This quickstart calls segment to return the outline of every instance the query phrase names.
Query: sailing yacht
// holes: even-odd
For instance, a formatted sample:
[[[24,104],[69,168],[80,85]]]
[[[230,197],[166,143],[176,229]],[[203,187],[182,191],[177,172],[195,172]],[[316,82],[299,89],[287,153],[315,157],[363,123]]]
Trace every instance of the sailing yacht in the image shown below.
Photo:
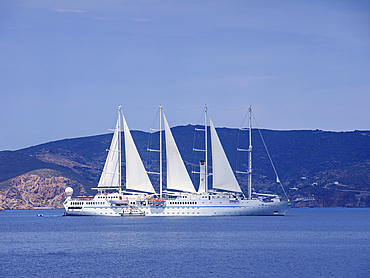
[[[267,215],[278,215],[282,216],[286,214],[292,206],[301,201],[302,199],[282,201],[278,195],[262,194],[255,193],[256,197],[252,196],[252,167],[251,122],[251,108],[249,108],[249,149],[243,151],[249,152],[249,170],[245,172],[248,176],[248,196],[244,195],[229,163],[211,118],[209,118],[210,122],[211,145],[212,149],[212,188],[208,190],[207,155],[207,114],[206,112],[205,135],[206,142],[205,157],[205,161],[200,161],[200,183],[198,191],[195,190],[177,147],[165,116],[163,115],[165,129],[165,133],[167,161],[167,189],[165,196],[160,196],[161,202],[157,204],[153,203],[138,208],[144,211],[146,216],[221,216],[252,215],[258,216]],[[207,106],[205,110],[207,113]]]
[[[249,215],[285,215],[291,207],[304,199],[282,201],[278,195],[252,193],[252,155],[251,132],[251,108],[249,108],[249,149],[240,151],[247,151],[249,155],[248,171],[244,173],[248,175],[248,195],[244,195],[230,165],[211,118],[209,117],[212,153],[212,173],[208,174],[207,155],[207,107],[205,107],[205,150],[199,150],[205,152],[205,160],[200,162],[200,181],[198,191],[194,187],[179,151],[166,118],[160,105],[160,151],[160,172],[155,174],[160,174],[160,192],[158,196],[155,191],[140,157],[120,107],[117,123],[102,174],[97,187],[98,193],[91,199],[72,198],[73,189],[69,187],[65,190],[66,197],[64,204],[66,215],[93,215],[116,216],[137,215],[144,216],[226,216]],[[126,163],[126,177],[125,192],[121,188],[121,117],[124,125],[125,157]],[[167,172],[166,191],[163,190],[162,180],[162,114],[164,124]],[[208,178],[212,174],[212,187],[208,188]]]
[[[137,205],[146,205],[148,199],[154,195],[155,191],[142,162],[132,137],[126,121],[119,105],[118,112],[118,119],[104,167],[97,188],[92,188],[98,191],[96,195],[91,199],[83,198],[72,198],[73,190],[71,187],[67,187],[64,194],[66,198],[63,204],[65,209],[65,215],[80,215],[87,216],[92,215],[113,216],[136,215],[144,215],[144,212],[137,207]],[[121,118],[124,126],[125,155],[126,161],[126,190],[122,191],[121,184],[122,179],[121,168]]]

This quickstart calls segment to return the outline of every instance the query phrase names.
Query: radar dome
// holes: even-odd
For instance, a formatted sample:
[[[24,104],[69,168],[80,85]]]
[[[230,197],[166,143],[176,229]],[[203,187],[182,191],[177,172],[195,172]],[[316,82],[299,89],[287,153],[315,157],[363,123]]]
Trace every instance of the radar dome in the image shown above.
[[[73,193],[73,189],[71,187],[67,187],[65,190],[66,197],[67,196],[71,196]]]

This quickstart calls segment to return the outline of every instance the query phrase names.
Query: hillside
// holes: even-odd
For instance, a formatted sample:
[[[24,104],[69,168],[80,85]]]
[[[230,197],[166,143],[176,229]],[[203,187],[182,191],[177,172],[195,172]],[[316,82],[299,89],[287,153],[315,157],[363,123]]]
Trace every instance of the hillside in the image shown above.
[[[289,198],[314,195],[316,201],[300,205],[322,207],[370,207],[370,131],[334,132],[302,130],[294,131],[252,130],[253,150],[253,186],[256,191],[284,194],[275,181],[275,175],[259,133],[261,132],[275,166]],[[42,207],[60,207],[61,203],[60,193],[68,186],[73,186],[76,195],[92,195],[96,193],[90,189],[98,183],[110,143],[111,134],[55,141],[16,151],[0,151],[0,208],[7,209]],[[173,127],[172,131],[189,172],[198,171],[198,164],[204,153],[194,152],[193,148],[204,149],[204,132],[195,132],[195,125]],[[238,152],[236,148],[248,148],[247,132],[236,129],[220,128],[217,131],[233,169],[240,171],[247,169],[247,153]],[[132,134],[144,163],[149,171],[158,171],[158,153],[148,152],[146,148],[159,149],[159,133],[152,134],[140,131],[133,131]],[[246,177],[238,173],[237,177],[244,191],[246,188]],[[197,188],[199,175],[189,174]],[[156,189],[158,188],[158,177],[151,177]],[[211,155],[209,151],[209,170],[211,173]],[[122,167],[126,167],[123,160]]]

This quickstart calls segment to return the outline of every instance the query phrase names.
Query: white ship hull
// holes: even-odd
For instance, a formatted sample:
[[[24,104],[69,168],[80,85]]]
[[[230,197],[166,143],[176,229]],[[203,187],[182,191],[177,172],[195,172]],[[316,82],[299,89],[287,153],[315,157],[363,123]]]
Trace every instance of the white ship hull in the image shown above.
[[[217,204],[211,204],[211,203],[200,205],[178,205],[160,206],[140,207],[145,212],[145,216],[182,216],[180,217],[189,216],[284,216],[296,202],[283,202],[265,203],[258,200],[242,200],[237,203],[232,203],[224,202]]]
[[[218,194],[214,195],[194,195],[190,194],[180,196],[175,199],[166,200],[162,205],[141,206],[140,209],[144,211],[146,216],[258,216],[277,215],[284,216],[289,210],[293,206],[301,200],[289,201],[264,201],[260,199],[254,199],[234,198],[227,195]]]
[[[91,208],[85,207],[81,209],[66,209],[65,214],[67,216],[121,216],[123,209],[123,208],[102,207],[99,207]]]
[[[109,193],[107,194],[97,194],[93,199],[79,198],[75,198],[67,197],[63,204],[65,209],[65,215],[70,216],[120,216],[124,214],[126,210],[130,208],[130,205],[136,205],[136,202],[143,199],[136,196],[125,195],[118,193]]]
[[[65,215],[70,216],[121,216],[124,208],[123,206],[119,206],[113,205],[108,202],[99,202],[100,204],[96,204],[97,202],[83,200],[73,199],[67,199],[64,203]]]
[[[98,203],[98,202],[74,199],[66,200],[64,204],[66,210],[65,215],[72,216],[152,216],[173,217],[196,216],[283,216],[300,200],[290,201],[284,201],[268,202],[257,199],[241,199],[225,197],[222,195],[190,195],[178,196],[176,199],[169,199],[156,205],[147,200],[143,203],[141,198],[139,203],[137,197],[132,197],[129,201],[130,205],[112,203],[107,200]]]

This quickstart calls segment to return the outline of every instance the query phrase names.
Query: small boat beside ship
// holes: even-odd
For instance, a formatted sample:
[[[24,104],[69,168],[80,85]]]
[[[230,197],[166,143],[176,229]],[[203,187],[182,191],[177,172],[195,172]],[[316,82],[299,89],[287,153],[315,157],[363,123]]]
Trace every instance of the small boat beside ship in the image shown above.
[[[137,207],[135,206],[131,206],[124,208],[121,214],[121,216],[145,216],[145,212]]]
[[[179,151],[164,113],[160,106],[160,150],[160,169],[159,174],[160,178],[159,195],[155,190],[140,157],[125,119],[119,106],[118,119],[106,161],[97,188],[98,193],[91,199],[72,198],[73,189],[69,187],[65,192],[66,198],[64,202],[65,215],[137,216],[220,216],[253,215],[257,216],[268,215],[276,215],[283,216],[297,203],[304,199],[288,200],[284,201],[277,195],[252,193],[252,175],[251,108],[249,108],[249,149],[238,149],[248,153],[248,169],[244,174],[248,175],[248,193],[244,195],[230,165],[211,118],[209,116],[209,128],[211,140],[212,168],[212,174],[208,173],[207,151],[207,142],[208,124],[207,107],[205,107],[205,150],[199,150],[205,152],[205,160],[200,162],[200,180],[198,190],[194,187]],[[124,137],[126,170],[125,191],[121,187],[121,118],[124,126]],[[167,170],[166,189],[163,191],[162,176],[162,114],[164,124]],[[208,186],[208,179],[212,175],[212,185]]]

